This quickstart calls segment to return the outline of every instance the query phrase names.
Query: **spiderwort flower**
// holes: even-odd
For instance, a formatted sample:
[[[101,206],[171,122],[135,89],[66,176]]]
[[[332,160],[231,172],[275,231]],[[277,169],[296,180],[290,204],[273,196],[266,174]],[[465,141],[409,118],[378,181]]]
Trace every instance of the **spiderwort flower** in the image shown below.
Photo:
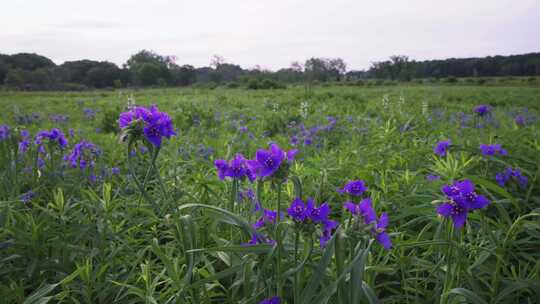
[[[30,201],[38,194],[31,190],[21,195],[19,198],[21,202],[26,203],[30,202]]]
[[[8,125],[4,124],[2,125],[0,125],[0,141],[6,140],[10,135],[10,129]]]
[[[275,243],[275,241],[271,239],[267,238],[260,234],[253,234],[251,238],[248,242],[240,244],[242,245],[240,246],[251,246],[259,244],[267,244],[274,245]]]
[[[142,107],[136,107],[126,112],[121,113],[119,117],[119,127],[124,130],[127,130],[133,128],[134,135],[138,135],[141,131],[146,140],[156,147],[160,147],[162,142],[162,137],[169,138],[176,135],[172,121],[168,114],[164,112],[160,112],[156,106],[152,105],[149,109]]]
[[[257,150],[256,155],[254,160],[248,160],[247,165],[251,172],[255,173],[257,177],[262,178],[271,176],[275,173],[281,168],[283,163],[288,164],[293,162],[298,150],[294,149],[286,152],[281,149],[276,143],[272,143],[269,150],[265,150],[261,149]],[[288,162],[284,162],[285,159]]]
[[[101,150],[97,146],[90,142],[83,140],[75,145],[72,150],[70,154],[65,156],[64,159],[69,165],[72,168],[78,168],[82,170],[89,168],[93,168],[95,164],[95,159],[101,155]]]
[[[277,218],[277,211],[270,210],[268,209],[263,209],[262,215],[261,216],[253,225],[255,229],[259,229],[265,226],[266,225],[270,225],[275,223]],[[281,215],[280,218],[284,218]]]
[[[214,162],[214,164],[217,170],[218,177],[222,180],[226,177],[230,177],[231,179],[242,180],[246,177],[253,182],[256,177],[247,165],[247,161],[242,154],[238,153],[235,158],[229,161],[219,159]]]
[[[58,145],[58,147],[62,149],[67,146],[68,142],[65,137],[63,132],[59,129],[58,128],[54,128],[49,131],[45,130],[40,131],[36,134],[35,143],[36,145],[40,146],[40,152],[44,152],[43,145],[42,147],[43,141],[43,140],[47,140]]]
[[[479,148],[484,156],[493,156],[497,154],[501,155],[503,156],[508,154],[506,150],[502,148],[503,147],[499,144],[491,144],[493,145],[485,144],[480,144]]]
[[[445,157],[449,148],[451,145],[451,140],[443,140],[445,141],[441,141],[436,144],[433,150],[435,154],[436,154],[441,157]]]
[[[474,108],[474,112],[479,116],[484,116],[490,113],[491,112],[491,108],[489,105],[485,105],[485,104],[483,105],[479,105]]]
[[[389,219],[387,213],[382,213],[378,220],[377,220],[373,233],[375,234],[375,238],[384,248],[388,250],[392,247],[392,243],[390,238],[386,231],[387,225],[388,227]]]
[[[25,154],[28,150],[30,146],[30,133],[26,130],[21,130],[20,132],[21,140],[18,145],[18,151],[20,155]]]
[[[371,198],[365,198],[357,204],[355,204],[352,202],[345,202],[344,206],[350,213],[354,215],[360,216],[364,219],[364,224],[368,225],[371,223],[376,221],[376,215],[375,211],[372,206],[372,202]]]
[[[466,221],[469,212],[472,210],[485,208],[490,202],[486,197],[479,195],[475,192],[475,185],[470,180],[464,179],[464,180],[455,182],[451,185],[444,185],[440,190],[447,196],[448,201],[440,205],[437,209],[437,213],[444,217],[451,218],[456,229],[459,229],[463,227]]]
[[[294,220],[298,222],[303,222],[307,217],[307,208],[303,201],[299,198],[296,198],[291,204],[289,208],[287,210],[288,215]]]
[[[338,190],[339,193],[348,194],[352,196],[361,196],[367,189],[367,188],[364,181],[362,180],[354,180],[346,183],[343,188],[339,189]]]
[[[317,223],[323,223],[327,220],[330,213],[330,208],[328,204],[326,203],[321,204],[319,207],[316,207],[314,203],[313,199],[308,199],[306,206],[306,211],[305,211],[307,216],[312,222]]]
[[[428,174],[427,176],[426,174],[426,180],[429,182],[433,182],[437,180],[440,180],[441,177],[437,175],[432,174]]]
[[[521,127],[525,126],[526,122],[526,120],[525,116],[524,116],[520,114],[518,115],[514,118],[514,121],[516,125]]]
[[[519,186],[519,187],[523,189],[527,187],[528,181],[528,180],[527,176],[523,175],[519,169],[514,169],[511,167],[507,167],[505,170],[497,174],[495,178],[497,182],[501,187],[505,187],[507,183],[511,180],[512,180],[516,181]]]
[[[258,303],[261,304],[281,304],[281,298],[276,296],[274,297],[265,299]]]

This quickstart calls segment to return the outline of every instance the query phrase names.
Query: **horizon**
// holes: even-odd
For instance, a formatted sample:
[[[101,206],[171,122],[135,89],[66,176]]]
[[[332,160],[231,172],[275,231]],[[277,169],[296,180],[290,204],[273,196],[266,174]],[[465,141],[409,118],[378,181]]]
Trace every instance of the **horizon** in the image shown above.
[[[462,0],[452,3],[434,4],[426,0],[417,0],[406,3],[394,3],[383,1],[378,3],[338,1],[330,5],[322,1],[276,1],[270,5],[236,0],[225,3],[155,1],[151,6],[126,0],[112,2],[100,0],[91,3],[63,0],[56,1],[52,4],[33,0],[6,3],[0,17],[2,53],[36,53],[47,57],[57,64],[82,59],[113,62],[121,67],[130,56],[143,49],[151,50],[163,56],[175,56],[179,65],[189,64],[198,67],[208,66],[213,55],[220,55],[228,62],[249,69],[257,65],[273,71],[290,66],[293,61],[303,61],[311,57],[342,58],[347,64],[347,70],[367,70],[372,62],[385,60],[392,55],[406,55],[417,61],[457,58],[466,58],[533,53],[540,51],[540,41],[533,38],[540,36],[540,1],[527,0],[516,3],[508,0],[467,2]]]

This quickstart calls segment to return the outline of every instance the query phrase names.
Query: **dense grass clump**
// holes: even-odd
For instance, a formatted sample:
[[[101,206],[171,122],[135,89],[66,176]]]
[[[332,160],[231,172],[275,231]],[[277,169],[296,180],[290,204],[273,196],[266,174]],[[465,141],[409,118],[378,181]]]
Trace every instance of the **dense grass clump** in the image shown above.
[[[427,81],[409,86],[359,83],[350,86],[300,87],[260,87],[249,91],[234,86],[205,89],[163,89],[127,91],[0,93],[0,214],[0,294],[4,303],[476,303],[537,303],[540,296],[540,125],[540,89],[533,86],[480,86],[447,78],[440,86]]]

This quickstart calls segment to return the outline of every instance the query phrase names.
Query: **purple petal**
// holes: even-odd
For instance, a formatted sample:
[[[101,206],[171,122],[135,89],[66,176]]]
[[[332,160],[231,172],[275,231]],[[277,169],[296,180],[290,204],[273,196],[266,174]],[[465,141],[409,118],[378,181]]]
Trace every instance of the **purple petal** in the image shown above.
[[[451,215],[453,207],[453,205],[449,203],[444,203],[437,207],[437,213],[441,215],[441,216],[448,217]]]
[[[392,247],[392,243],[390,238],[388,234],[385,232],[381,232],[376,235],[376,239],[384,248],[388,250],[389,249]]]

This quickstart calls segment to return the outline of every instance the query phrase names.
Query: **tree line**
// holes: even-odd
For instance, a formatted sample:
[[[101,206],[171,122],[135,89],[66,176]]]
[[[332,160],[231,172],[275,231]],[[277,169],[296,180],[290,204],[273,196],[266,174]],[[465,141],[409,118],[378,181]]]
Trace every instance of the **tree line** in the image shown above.
[[[256,66],[247,70],[238,65],[226,62],[222,57],[214,56],[208,66],[196,68],[191,65],[178,65],[174,57],[160,55],[152,51],[142,50],[132,56],[120,67],[113,63],[105,61],[84,60],[68,61],[58,65],[45,56],[31,53],[22,53],[10,55],[0,54],[0,85],[23,90],[80,90],[90,88],[108,88],[162,86],[187,86],[197,84],[238,86],[242,84],[249,88],[278,88],[282,84],[306,82],[308,83],[370,78],[406,81],[417,78],[507,76],[533,76],[540,75],[540,53],[507,56],[419,61],[410,60],[407,56],[393,56],[388,60],[373,63],[368,70],[359,70],[347,71],[347,65],[342,58],[311,58],[303,62],[293,62],[290,67],[272,71]]]

